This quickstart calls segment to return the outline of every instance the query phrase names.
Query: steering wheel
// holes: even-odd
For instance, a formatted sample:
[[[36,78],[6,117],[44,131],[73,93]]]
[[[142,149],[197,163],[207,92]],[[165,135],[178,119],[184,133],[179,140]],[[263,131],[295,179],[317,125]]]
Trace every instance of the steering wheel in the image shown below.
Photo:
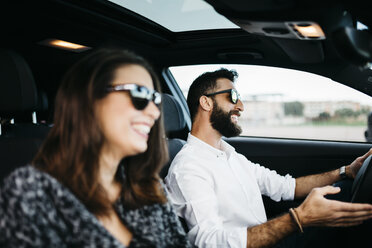
[[[372,203],[372,168],[371,170],[372,164],[372,155],[370,155],[364,162],[356,176],[353,183],[351,193],[351,202],[366,203]]]

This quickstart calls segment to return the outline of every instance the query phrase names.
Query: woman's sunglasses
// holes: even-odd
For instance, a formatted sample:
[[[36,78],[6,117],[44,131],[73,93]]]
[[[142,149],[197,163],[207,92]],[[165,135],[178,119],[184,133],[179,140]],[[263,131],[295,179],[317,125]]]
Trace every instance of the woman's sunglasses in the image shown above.
[[[233,104],[235,104],[239,101],[237,100],[241,100],[240,94],[238,93],[236,89],[227,89],[229,90],[224,90],[208,94],[205,94],[205,96],[213,96],[219,94],[226,93],[230,93],[230,99]]]
[[[154,90],[151,90],[143,86],[140,86],[136,84],[121,84],[119,85],[109,86],[106,88],[107,92],[115,92],[128,91],[130,94],[131,99],[132,103],[137,110],[142,110],[146,108],[150,101],[153,101],[155,105],[159,108],[159,107],[161,103],[161,94]]]

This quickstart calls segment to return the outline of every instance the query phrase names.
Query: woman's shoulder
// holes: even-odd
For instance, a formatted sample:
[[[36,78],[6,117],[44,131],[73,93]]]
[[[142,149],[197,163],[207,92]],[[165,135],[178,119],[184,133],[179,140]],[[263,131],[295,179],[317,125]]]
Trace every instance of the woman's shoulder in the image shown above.
[[[79,203],[67,189],[57,179],[45,172],[31,165],[28,165],[15,170],[5,179],[0,187],[0,216],[4,216],[3,222],[0,221],[0,228],[11,228],[16,226],[20,228],[26,228],[20,224],[29,221],[29,225],[42,226],[48,223],[54,223],[62,221],[58,217],[64,209],[67,209],[68,207],[76,209]],[[4,227],[4,222],[14,226]]]
[[[50,204],[49,204],[47,188],[50,180],[47,174],[29,165],[14,170],[9,176],[5,178],[0,188],[0,216],[3,216],[3,220],[0,223],[0,229],[7,230],[7,235],[9,238],[10,232],[26,228],[21,223],[27,222],[29,226],[37,226],[41,219],[40,217],[47,213],[51,212]]]
[[[30,164],[14,169],[6,178],[19,177],[29,176],[30,175],[43,174],[43,172],[38,169],[37,168]]]
[[[0,214],[1,218],[0,225],[0,229],[3,233],[0,236],[0,245],[10,243],[9,247],[26,246],[51,247],[62,247],[64,238],[71,233],[69,226],[76,223],[83,223],[79,219],[90,215],[87,212],[59,181],[47,173],[29,165],[15,170],[5,179],[0,187]]]
[[[154,243],[156,247],[191,247],[186,237],[186,234],[174,211],[169,201],[165,203],[157,203],[143,206],[140,208],[128,210],[117,208],[120,216],[124,221],[129,229],[136,234],[135,238],[138,243],[145,242],[143,241]]]
[[[45,181],[50,181],[51,177],[44,172],[41,171],[31,165],[27,165],[16,169],[9,175],[5,178],[2,184],[2,189],[5,190],[9,188],[16,189],[24,189],[26,190],[39,186],[39,187],[45,185]]]
[[[48,174],[38,169],[31,165],[27,165],[16,169],[8,176],[4,179],[0,188],[0,198],[4,198],[8,200],[13,199],[21,200],[25,202],[38,201],[43,198],[46,198],[48,194],[45,192],[57,187],[62,187],[60,183],[54,178]]]

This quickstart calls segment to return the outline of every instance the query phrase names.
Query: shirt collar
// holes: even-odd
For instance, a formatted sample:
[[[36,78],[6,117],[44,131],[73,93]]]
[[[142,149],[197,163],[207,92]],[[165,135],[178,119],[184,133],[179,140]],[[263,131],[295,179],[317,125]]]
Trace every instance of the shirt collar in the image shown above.
[[[221,153],[226,153],[227,156],[230,156],[231,153],[235,151],[235,148],[228,144],[226,141],[222,140],[221,141],[221,148],[222,150],[217,149],[203,141],[189,133],[188,136],[187,143],[198,146],[202,148],[204,153],[205,152],[208,151],[218,156],[219,155],[221,155]]]

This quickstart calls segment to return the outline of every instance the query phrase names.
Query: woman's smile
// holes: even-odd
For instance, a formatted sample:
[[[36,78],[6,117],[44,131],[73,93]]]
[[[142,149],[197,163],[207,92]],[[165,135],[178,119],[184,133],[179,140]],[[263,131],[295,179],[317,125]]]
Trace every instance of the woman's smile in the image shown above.
[[[140,123],[136,122],[138,123],[132,123],[132,125],[131,125],[135,132],[141,136],[147,139],[151,129],[152,125],[148,123],[143,123],[145,122]]]

